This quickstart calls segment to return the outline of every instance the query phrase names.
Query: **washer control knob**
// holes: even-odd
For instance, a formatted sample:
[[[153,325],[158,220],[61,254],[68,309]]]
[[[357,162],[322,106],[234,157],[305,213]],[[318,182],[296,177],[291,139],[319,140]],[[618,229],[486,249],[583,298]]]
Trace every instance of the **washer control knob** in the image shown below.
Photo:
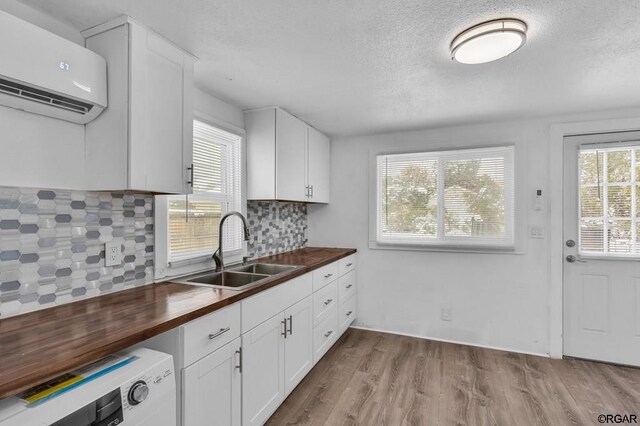
[[[137,405],[144,401],[148,396],[149,392],[149,388],[145,381],[139,380],[133,384],[129,390],[128,395],[128,400],[131,405]]]

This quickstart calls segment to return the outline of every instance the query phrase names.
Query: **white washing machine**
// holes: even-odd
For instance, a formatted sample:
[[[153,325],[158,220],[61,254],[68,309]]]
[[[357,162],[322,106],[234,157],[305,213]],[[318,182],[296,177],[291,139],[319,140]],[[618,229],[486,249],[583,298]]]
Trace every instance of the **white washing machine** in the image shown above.
[[[161,352],[140,348],[119,353],[87,368],[81,369],[82,373],[65,375],[57,381],[52,381],[18,396],[0,400],[0,426],[35,426],[39,425],[72,426],[115,426],[119,425],[132,426],[175,426],[176,412],[176,398],[175,381],[172,356]]]

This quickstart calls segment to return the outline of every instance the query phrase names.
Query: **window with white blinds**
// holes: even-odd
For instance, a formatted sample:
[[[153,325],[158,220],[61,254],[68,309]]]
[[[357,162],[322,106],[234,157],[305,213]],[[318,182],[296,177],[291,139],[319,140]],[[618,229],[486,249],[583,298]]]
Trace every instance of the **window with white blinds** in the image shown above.
[[[618,145],[610,148],[603,146],[584,145],[580,147],[579,156],[579,252],[584,255],[601,255],[625,257],[637,257],[640,253],[640,142],[632,142],[622,146]]]
[[[241,210],[241,137],[203,122],[195,120],[193,132],[193,194],[188,196],[169,196],[167,201],[168,211],[168,262],[173,264],[202,257],[210,257],[218,247],[218,232],[220,217],[230,211]],[[225,254],[242,250],[241,224],[232,217],[225,226],[223,241]]]
[[[377,242],[384,244],[431,245],[513,246],[514,242],[514,147],[508,146],[491,148],[381,155],[377,155]]]

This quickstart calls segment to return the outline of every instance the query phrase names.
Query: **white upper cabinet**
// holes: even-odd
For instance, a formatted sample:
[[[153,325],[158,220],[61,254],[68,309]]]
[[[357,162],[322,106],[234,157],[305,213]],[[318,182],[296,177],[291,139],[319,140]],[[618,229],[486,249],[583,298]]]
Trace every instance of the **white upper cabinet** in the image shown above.
[[[329,195],[330,177],[330,139],[326,136],[314,128],[309,127],[308,132],[308,175],[307,179],[309,187],[308,189],[309,201],[319,203],[329,203],[330,199]]]
[[[304,201],[306,197],[305,183],[306,177],[306,143],[308,126],[304,123],[296,118],[280,110],[276,110],[276,161],[275,165],[276,173],[276,194],[278,199],[287,200]]]
[[[245,111],[245,122],[247,134],[247,161],[248,199],[276,200],[325,203],[329,203],[330,145],[329,138],[297,118],[278,107]]]
[[[86,126],[86,155],[88,178],[88,190],[135,190],[162,193],[190,193],[190,170],[192,163],[193,101],[193,57],[166,40],[126,17],[122,17],[84,32],[87,47],[104,57],[108,65],[107,70],[109,107],[95,120]]]

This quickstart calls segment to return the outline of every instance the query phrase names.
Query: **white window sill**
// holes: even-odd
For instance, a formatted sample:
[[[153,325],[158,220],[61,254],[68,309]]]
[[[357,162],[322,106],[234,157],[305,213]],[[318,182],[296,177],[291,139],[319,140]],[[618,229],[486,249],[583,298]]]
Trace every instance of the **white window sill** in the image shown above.
[[[449,253],[465,253],[488,254],[513,255],[521,255],[525,254],[514,246],[488,246],[484,245],[442,244],[408,244],[385,242],[369,241],[369,248],[377,250],[389,250],[412,251],[440,252]]]

